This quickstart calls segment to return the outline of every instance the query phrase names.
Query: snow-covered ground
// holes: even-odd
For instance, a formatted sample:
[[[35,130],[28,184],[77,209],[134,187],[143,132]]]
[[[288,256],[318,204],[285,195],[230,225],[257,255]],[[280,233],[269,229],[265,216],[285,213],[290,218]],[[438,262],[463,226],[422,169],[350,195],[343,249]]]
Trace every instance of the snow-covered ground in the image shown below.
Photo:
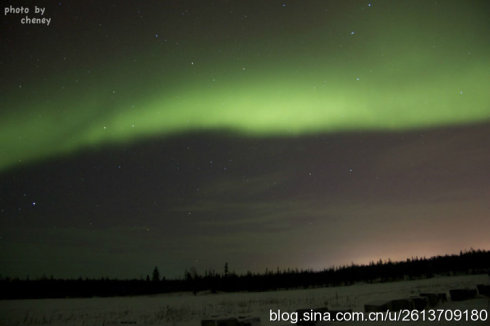
[[[248,315],[260,317],[263,325],[290,326],[291,322],[269,322],[269,313],[270,309],[292,312],[298,309],[326,307],[330,309],[351,309],[355,311],[364,311],[364,304],[373,301],[405,298],[424,292],[443,292],[448,293],[449,289],[462,288],[475,288],[477,284],[490,284],[489,275],[479,275],[444,277],[421,280],[374,284],[357,284],[353,286],[276,291],[272,292],[245,293],[198,294],[197,296],[187,293],[166,294],[149,296],[102,298],[72,299],[6,300],[0,302],[0,325],[69,325],[105,326],[114,325],[166,325],[199,326],[201,320],[214,316],[231,316]],[[459,302],[447,301],[436,308],[468,309],[489,309],[489,298],[479,297],[478,298]],[[462,322],[440,323],[434,322],[414,323],[420,325],[446,324],[451,325],[490,325],[490,316],[488,321],[481,323]],[[386,324],[391,323],[363,323],[367,325]],[[404,326],[412,323],[399,323]],[[356,323],[341,323],[347,325]]]

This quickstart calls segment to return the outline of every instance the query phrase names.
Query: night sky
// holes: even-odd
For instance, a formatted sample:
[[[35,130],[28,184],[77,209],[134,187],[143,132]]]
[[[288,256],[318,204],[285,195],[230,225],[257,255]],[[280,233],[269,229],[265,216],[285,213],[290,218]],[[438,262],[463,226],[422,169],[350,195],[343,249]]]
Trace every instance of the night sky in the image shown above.
[[[226,261],[233,272],[263,272],[267,267],[320,269],[336,265],[452,253],[471,248],[490,249],[490,38],[489,1],[273,1],[9,1],[2,5],[0,104],[0,276],[111,277],[144,277],[157,264],[166,277],[181,277],[187,268],[222,270]],[[29,14],[4,14],[8,5],[30,7]],[[48,24],[21,24],[25,17],[51,19]],[[46,8],[43,16],[34,12],[34,6]]]

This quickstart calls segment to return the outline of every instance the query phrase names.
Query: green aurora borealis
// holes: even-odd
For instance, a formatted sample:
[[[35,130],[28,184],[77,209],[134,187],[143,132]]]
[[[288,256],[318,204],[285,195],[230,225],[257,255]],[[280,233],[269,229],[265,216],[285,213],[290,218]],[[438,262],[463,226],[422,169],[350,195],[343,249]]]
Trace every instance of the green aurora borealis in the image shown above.
[[[321,268],[389,259],[395,260],[452,253],[471,248],[489,249],[490,212],[488,179],[490,131],[490,0],[307,1],[243,0],[53,1],[23,1],[23,6],[46,6],[45,16],[51,18],[50,26],[20,24],[21,15],[3,16],[0,55],[0,275],[16,277],[51,275],[58,277],[141,277],[157,265],[166,277],[180,277],[185,269],[220,270],[226,261],[236,273],[291,268]]]
[[[1,150],[0,169],[4,170],[22,162],[29,162],[91,147],[202,130],[226,130],[252,136],[289,135],[361,130],[401,130],[487,121],[490,116],[490,78],[488,25],[484,2],[466,1],[440,3],[417,1],[400,3],[376,2],[369,8],[366,2],[326,3],[324,12],[293,2],[284,7],[278,2],[261,6],[255,3],[232,23],[223,16],[228,11],[224,8],[196,8],[183,23],[165,22],[156,27],[154,20],[135,26],[125,26],[124,13],[119,15],[118,34],[110,34],[104,42],[102,34],[81,34],[79,43],[71,43],[66,47],[43,39],[56,36],[49,28],[37,29],[29,34],[40,33],[40,40],[26,39],[31,56],[11,57],[19,71],[4,84],[0,128]],[[62,40],[62,27],[58,17],[57,37]],[[35,63],[32,54],[38,52],[42,63]],[[100,47],[90,48],[89,38]],[[95,48],[98,52],[96,59],[90,54]],[[57,8],[51,8],[51,14],[55,17]],[[238,7],[248,9],[242,2]],[[75,32],[67,28],[66,34]],[[19,30],[27,27],[13,26]]]

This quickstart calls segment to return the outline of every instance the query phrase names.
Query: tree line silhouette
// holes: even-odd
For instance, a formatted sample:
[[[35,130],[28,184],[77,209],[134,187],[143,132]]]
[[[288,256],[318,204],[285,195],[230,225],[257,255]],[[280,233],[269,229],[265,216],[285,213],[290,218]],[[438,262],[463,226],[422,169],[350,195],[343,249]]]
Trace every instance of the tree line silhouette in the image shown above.
[[[53,277],[44,277],[35,280],[4,277],[0,279],[0,299],[48,298],[143,295],[172,292],[191,291],[195,294],[206,290],[211,293],[237,291],[266,291],[284,289],[350,285],[359,282],[369,283],[428,278],[438,275],[471,274],[490,273],[490,251],[472,249],[456,255],[448,255],[429,258],[420,258],[416,257],[396,262],[379,260],[366,265],[352,265],[333,267],[321,271],[303,270],[267,270],[263,273],[255,273],[249,272],[240,275],[229,271],[228,263],[225,263],[223,273],[207,271],[200,275],[194,267],[186,270],[182,279],[164,279],[156,266],[147,278],[125,280],[104,278],[96,279],[81,278],[75,279],[57,279]]]

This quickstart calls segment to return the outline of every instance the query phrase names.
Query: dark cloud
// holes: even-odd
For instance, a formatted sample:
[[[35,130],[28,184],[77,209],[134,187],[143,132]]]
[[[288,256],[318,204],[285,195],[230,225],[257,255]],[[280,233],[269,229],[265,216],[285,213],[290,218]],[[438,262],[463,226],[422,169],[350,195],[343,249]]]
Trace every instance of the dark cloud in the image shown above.
[[[228,134],[184,135],[167,140],[155,140],[117,148],[109,147],[3,173],[1,177],[2,260],[11,263],[2,273],[27,270],[65,275],[70,273],[64,263],[79,264],[90,261],[84,269],[92,275],[114,271],[116,275],[135,276],[145,272],[145,266],[160,263],[167,274],[180,275],[183,269],[192,265],[201,268],[219,268],[224,261],[230,261],[241,271],[279,266],[320,268],[335,264],[367,261],[381,257],[403,258],[408,256],[439,254],[470,247],[488,247],[483,230],[488,229],[489,193],[486,170],[490,163],[490,155],[485,146],[490,140],[488,124],[463,127],[388,133],[349,133],[290,138],[246,139]],[[107,269],[109,261],[120,268]],[[127,261],[135,261],[130,268],[124,267]]]

